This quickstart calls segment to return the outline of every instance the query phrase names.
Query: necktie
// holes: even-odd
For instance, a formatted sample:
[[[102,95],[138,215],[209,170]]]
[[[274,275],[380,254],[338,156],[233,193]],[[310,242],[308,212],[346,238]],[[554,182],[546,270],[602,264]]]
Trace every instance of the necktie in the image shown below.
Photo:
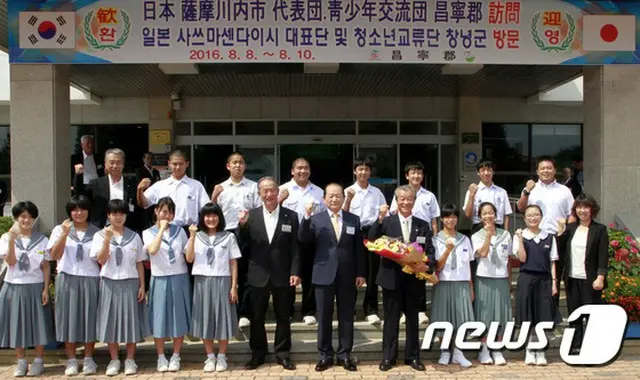
[[[209,246],[207,250],[206,257],[207,255],[207,263],[208,265],[212,265],[213,264],[214,256],[214,250],[213,246]]]
[[[113,239],[112,238],[111,243],[116,246],[115,254],[116,266],[120,266],[122,262],[123,258],[123,252],[120,244],[115,241],[115,239]],[[124,235],[123,238],[124,240]]]
[[[497,243],[495,244],[491,244],[490,261],[494,266],[498,267],[501,265],[501,261],[498,255],[498,251],[497,248],[498,244]]]
[[[174,240],[168,240],[164,238],[164,236],[161,238],[163,243],[167,244],[168,248],[168,253],[169,263],[172,264],[176,263],[176,256],[174,251],[172,247],[172,241]]]
[[[335,212],[332,216],[332,222],[337,241],[338,240],[340,239],[341,232],[339,226],[339,215],[336,213]]]
[[[20,271],[26,272],[29,270],[30,266],[30,260],[26,251],[21,253],[18,263],[18,267]]]
[[[410,238],[409,228],[408,223],[408,219],[404,219],[402,223],[402,231],[404,242],[407,243],[409,242]]]
[[[76,254],[76,259],[77,261],[81,261],[83,260],[84,252],[82,243],[78,243],[77,245]]]
[[[457,252],[456,254],[457,249],[457,245],[454,245],[454,247],[451,252],[450,256],[451,260],[450,266],[452,270],[455,270],[457,267]]]

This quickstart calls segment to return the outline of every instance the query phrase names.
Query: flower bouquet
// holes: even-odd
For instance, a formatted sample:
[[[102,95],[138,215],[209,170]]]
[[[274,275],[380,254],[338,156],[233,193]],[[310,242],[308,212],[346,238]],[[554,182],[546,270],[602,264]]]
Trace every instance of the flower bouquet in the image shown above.
[[[429,259],[422,247],[417,243],[406,244],[397,239],[391,238],[387,236],[383,236],[373,241],[364,240],[364,243],[368,250],[383,257],[393,260],[402,266],[403,273],[414,274],[420,280],[425,280],[433,284],[438,283],[437,275],[424,272],[414,272],[413,266],[420,263],[429,264]]]

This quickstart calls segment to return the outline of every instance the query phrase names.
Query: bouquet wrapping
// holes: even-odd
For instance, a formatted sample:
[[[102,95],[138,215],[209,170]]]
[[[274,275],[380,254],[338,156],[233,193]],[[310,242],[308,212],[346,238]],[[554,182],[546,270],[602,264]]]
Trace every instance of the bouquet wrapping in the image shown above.
[[[393,260],[403,267],[403,272],[410,274],[414,274],[418,279],[428,281],[433,284],[439,282],[436,275],[423,272],[414,273],[412,266],[419,263],[429,264],[429,259],[420,244],[414,242],[409,244],[404,243],[397,239],[386,236],[382,236],[374,241],[365,240],[364,243],[368,250],[383,257]]]

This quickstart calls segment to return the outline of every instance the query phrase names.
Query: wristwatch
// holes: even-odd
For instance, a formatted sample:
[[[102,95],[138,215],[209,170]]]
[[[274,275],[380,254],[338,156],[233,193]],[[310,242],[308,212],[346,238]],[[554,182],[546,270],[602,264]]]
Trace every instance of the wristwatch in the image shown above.
[[[522,193],[526,196],[529,196],[530,195],[530,191],[529,191],[525,188]]]

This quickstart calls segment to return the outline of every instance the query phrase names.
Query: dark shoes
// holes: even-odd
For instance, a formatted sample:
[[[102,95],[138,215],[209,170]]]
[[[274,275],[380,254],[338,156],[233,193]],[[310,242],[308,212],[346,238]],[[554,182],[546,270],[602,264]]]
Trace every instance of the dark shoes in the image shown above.
[[[294,370],[297,368],[296,367],[291,361],[288,357],[287,358],[279,359],[277,359],[277,363],[282,366],[285,370]]]
[[[423,363],[418,360],[405,360],[405,362],[404,363],[409,366],[413,369],[417,371],[425,371],[425,367]]]
[[[333,366],[333,360],[331,359],[325,359],[319,361],[316,366],[315,369],[317,372],[321,372],[326,370]]]
[[[261,366],[263,363],[264,365],[264,359],[260,359],[252,357],[250,361],[245,365],[245,369],[248,370],[254,370]]]
[[[388,371],[394,367],[396,363],[394,362],[396,361],[388,360],[384,360],[380,363],[379,367],[379,370],[382,371]]]
[[[344,369],[348,371],[357,371],[357,367],[355,363],[352,359],[348,358],[345,359],[341,361],[341,365],[342,364]]]

